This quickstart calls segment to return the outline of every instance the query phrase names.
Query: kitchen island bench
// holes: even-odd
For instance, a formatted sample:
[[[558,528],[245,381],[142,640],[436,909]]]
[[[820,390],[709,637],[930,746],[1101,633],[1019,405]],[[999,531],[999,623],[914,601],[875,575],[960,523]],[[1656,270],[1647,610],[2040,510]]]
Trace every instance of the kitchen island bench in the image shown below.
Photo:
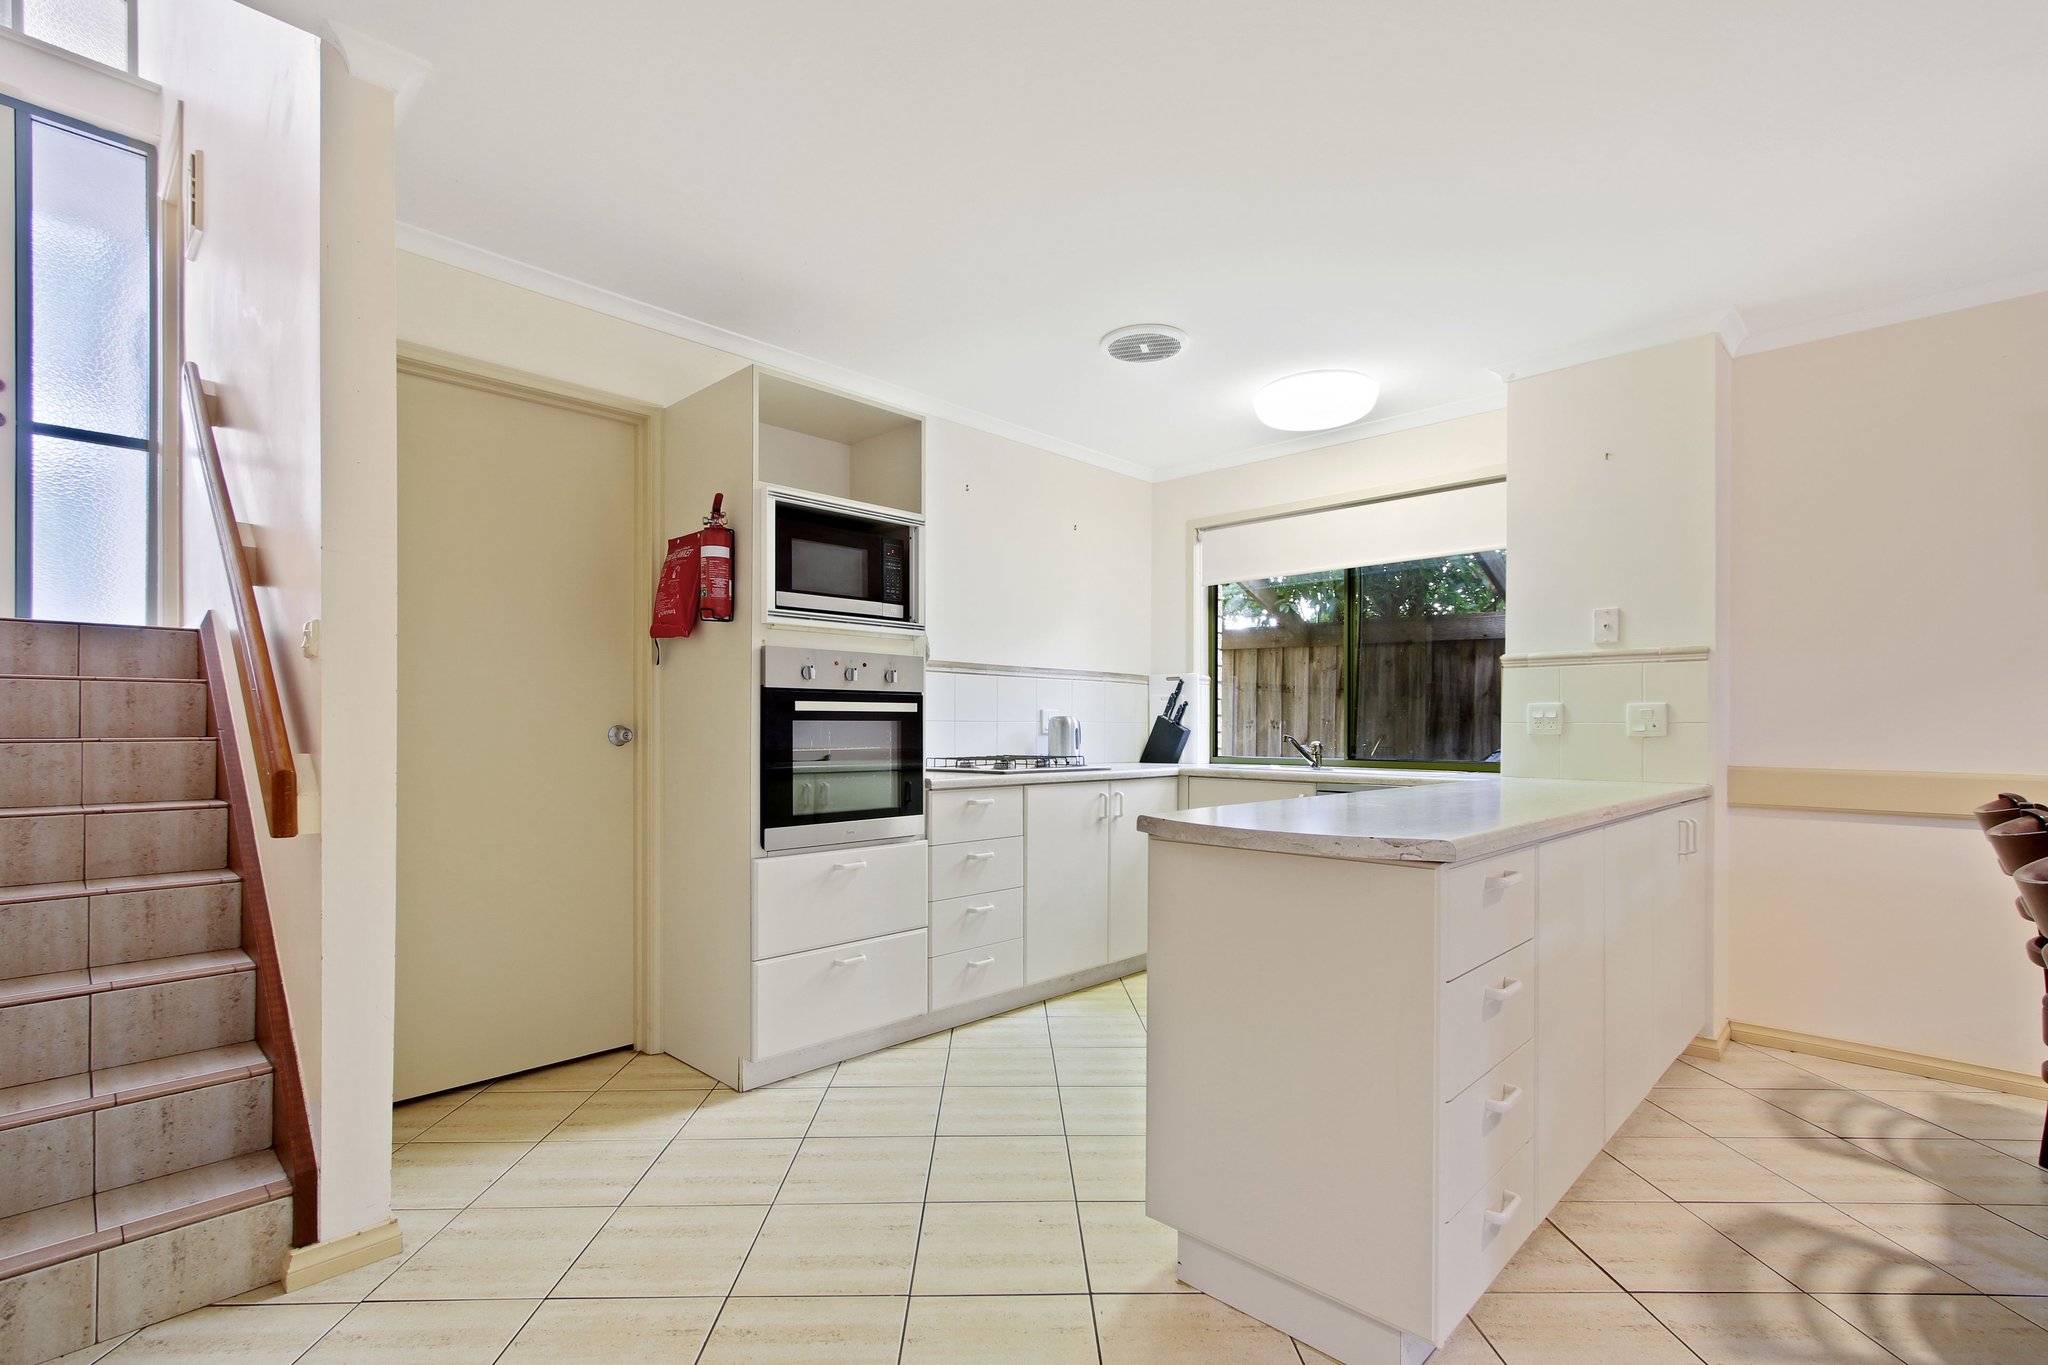
[[[1708,787],[1487,777],[1146,815],[1136,823],[1149,837],[1148,1214],[1179,1231],[1180,1278],[1351,1365],[1413,1365],[1442,1343],[1512,1255],[1709,1019]],[[1253,1105],[1218,1076],[1256,1076],[1269,1102]]]

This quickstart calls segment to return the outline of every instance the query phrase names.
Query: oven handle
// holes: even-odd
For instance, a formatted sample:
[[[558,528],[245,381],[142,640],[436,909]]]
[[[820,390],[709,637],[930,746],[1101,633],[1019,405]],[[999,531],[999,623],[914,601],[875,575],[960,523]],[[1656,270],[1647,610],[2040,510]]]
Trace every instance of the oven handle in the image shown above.
[[[916,702],[850,701],[846,702],[798,700],[791,704],[796,712],[827,713],[914,713],[919,712],[921,704]]]

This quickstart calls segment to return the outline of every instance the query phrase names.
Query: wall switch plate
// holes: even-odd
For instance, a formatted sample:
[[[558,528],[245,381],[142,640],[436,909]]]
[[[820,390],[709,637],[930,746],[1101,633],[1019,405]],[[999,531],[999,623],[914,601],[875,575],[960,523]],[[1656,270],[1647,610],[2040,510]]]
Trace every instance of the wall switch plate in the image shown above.
[[[1629,703],[1625,709],[1626,732],[1632,737],[1643,738],[1665,736],[1668,732],[1668,704],[1662,701]]]
[[[1534,736],[1560,736],[1563,729],[1563,705],[1557,702],[1529,702],[1526,708],[1527,734]]]
[[[1620,643],[1620,608],[1603,608],[1593,610],[1593,643],[1599,645]]]

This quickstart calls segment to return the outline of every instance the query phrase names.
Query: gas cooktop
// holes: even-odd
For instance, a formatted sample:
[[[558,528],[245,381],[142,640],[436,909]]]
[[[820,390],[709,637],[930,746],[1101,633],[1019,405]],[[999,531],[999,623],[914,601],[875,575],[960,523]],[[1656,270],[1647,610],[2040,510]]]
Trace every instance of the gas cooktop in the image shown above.
[[[1061,770],[1095,771],[1108,765],[1090,765],[1084,756],[1079,754],[1055,756],[1028,754],[1006,754],[939,758],[929,759],[928,769],[948,771],[984,771],[995,772]]]

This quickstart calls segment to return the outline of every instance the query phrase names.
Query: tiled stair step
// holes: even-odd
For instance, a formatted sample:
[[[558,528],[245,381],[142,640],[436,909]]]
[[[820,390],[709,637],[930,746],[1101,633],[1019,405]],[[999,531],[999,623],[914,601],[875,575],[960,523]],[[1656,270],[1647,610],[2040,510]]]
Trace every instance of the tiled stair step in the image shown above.
[[[254,970],[253,960],[238,947],[161,958],[102,965],[27,976],[0,979],[0,1008],[150,985]]]
[[[291,1194],[289,1183],[273,1151],[266,1148],[169,1175],[142,1181],[0,1220],[0,1280]]]
[[[92,806],[109,803],[145,803],[212,799],[217,795],[215,738],[57,739],[0,740],[0,808]]]
[[[90,883],[70,882],[0,889],[0,983],[18,978],[108,968],[127,963],[185,957],[238,947],[241,941],[241,883],[238,875],[224,869]]]
[[[205,800],[0,809],[0,886],[110,880],[125,876],[222,869],[226,864],[228,803],[222,800]]]
[[[0,740],[38,739],[204,737],[207,732],[207,685],[202,681],[174,678],[21,676],[0,674]]]
[[[272,1072],[272,1066],[257,1043],[248,1041],[65,1076],[0,1090],[0,1131],[61,1117],[147,1100]]]
[[[0,674],[63,676],[144,676],[195,679],[202,677],[198,631],[184,628],[113,626],[13,619],[0,619]]]
[[[232,1046],[255,1040],[256,977],[246,955],[232,949],[240,961],[221,960],[226,969],[193,976],[189,961],[168,969],[164,980],[133,979],[96,989],[90,985],[68,994],[0,1007],[0,1093],[28,1085]]]

